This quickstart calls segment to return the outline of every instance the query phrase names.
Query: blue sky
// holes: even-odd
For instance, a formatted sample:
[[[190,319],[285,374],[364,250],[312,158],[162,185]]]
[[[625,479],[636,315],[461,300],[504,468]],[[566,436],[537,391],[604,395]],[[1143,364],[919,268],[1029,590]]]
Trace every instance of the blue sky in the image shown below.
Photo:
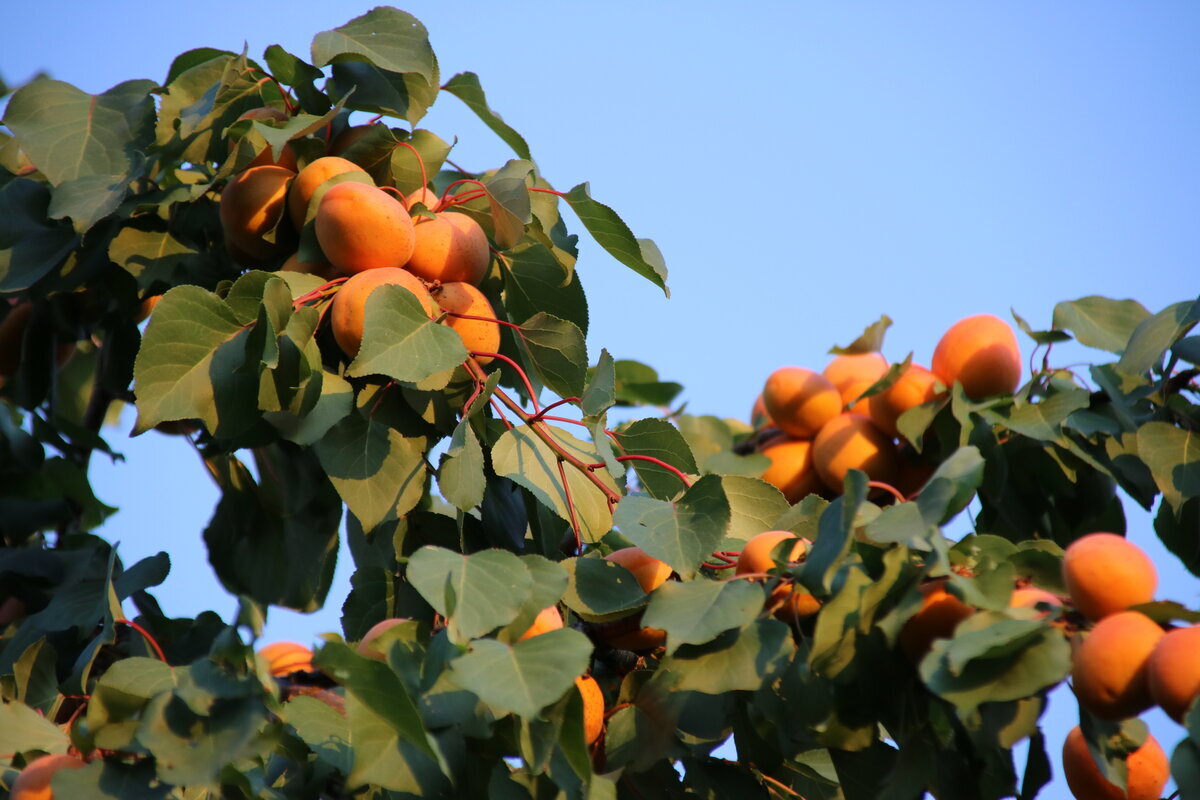
[[[1137,299],[1154,312],[1200,289],[1199,154],[1200,6],[1189,3],[762,3],[739,6],[711,3],[412,2],[404,7],[426,23],[445,78],[465,69],[479,73],[493,108],[526,137],[543,174],[562,190],[588,179],[595,197],[617,209],[636,233],[656,239],[671,270],[672,300],[585,242],[579,268],[591,306],[590,352],[643,360],[686,386],[690,412],[745,417],[765,377],[779,365],[824,366],[830,345],[847,343],[883,312],[894,318],[884,355],[927,363],[940,332],[965,314],[1015,310],[1037,327],[1048,327],[1054,303],[1093,294]],[[192,47],[247,48],[257,58],[273,42],[303,56],[313,35],[361,14],[370,4],[290,2],[180,4],[156,13],[140,2],[73,2],[19,3],[5,14],[10,34],[0,55],[0,76],[17,83],[41,69],[94,93],[130,78],[162,79],[173,56]],[[98,494],[122,510],[105,533],[121,543],[126,561],[167,548],[176,570],[159,594],[171,613],[230,612],[234,605],[210,577],[199,536],[217,496],[186,442],[155,434],[129,441],[116,429],[109,439],[129,460],[114,469],[95,462]],[[444,97],[421,125],[459,143],[452,158],[469,169],[499,166],[512,154],[452,97]],[[1159,595],[1197,607],[1197,582],[1156,544],[1148,519],[1129,504],[1130,537],[1153,554],[1164,576]],[[346,589],[346,558],[327,610],[309,617],[272,612],[270,636],[304,639],[337,627],[338,607]],[[1045,724],[1050,743],[1060,742],[1074,721],[1074,700],[1060,689]],[[1158,713],[1147,717],[1168,752],[1183,734]],[[1054,355],[1058,365],[1105,357],[1064,347]],[[1060,778],[1042,797],[1069,797]]]

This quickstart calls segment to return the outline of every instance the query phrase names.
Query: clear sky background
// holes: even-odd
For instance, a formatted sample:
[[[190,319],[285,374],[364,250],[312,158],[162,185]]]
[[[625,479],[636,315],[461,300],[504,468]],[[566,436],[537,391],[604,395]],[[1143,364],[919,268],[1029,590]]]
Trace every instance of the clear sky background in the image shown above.
[[[927,363],[940,333],[963,315],[1017,311],[1036,328],[1048,327],[1055,302],[1094,294],[1138,300],[1153,312],[1200,292],[1200,47],[1200,5],[1179,0],[1153,3],[745,3],[411,2],[403,6],[426,24],[445,79],[462,70],[478,72],[492,105],[529,143],[543,175],[562,190],[590,180],[594,197],[616,208],[637,235],[656,239],[669,265],[672,300],[584,240],[579,267],[592,312],[589,352],[643,360],[686,387],[689,411],[744,418],[768,373],[786,364],[823,368],[833,344],[846,344],[883,312],[894,318],[884,355]],[[163,79],[172,57],[193,47],[247,48],[256,59],[273,42],[307,58],[311,37],[365,12],[370,4],[223,0],[156,6],[119,0],[100,3],[50,0],[10,4],[0,75],[15,84],[42,70],[94,93],[131,78]],[[228,616],[236,606],[210,575],[200,535],[218,495],[185,441],[156,434],[128,440],[131,418],[108,439],[128,460],[114,467],[94,459],[97,494],[122,510],[101,533],[120,542],[126,564],[164,548],[173,556],[174,572],[157,594],[169,614],[193,614],[208,607]],[[452,158],[470,170],[498,166],[513,155],[455,99],[445,95],[421,125],[458,144]],[[1147,516],[1129,502],[1130,538],[1151,553],[1162,573],[1159,595],[1197,608],[1199,584],[1158,544]],[[348,588],[349,558],[345,552],[326,610],[307,616],[272,610],[267,635],[309,641],[320,631],[339,630],[339,608]],[[1059,745],[1078,713],[1068,690],[1059,689],[1043,722],[1057,773]],[[1159,712],[1145,715],[1168,754],[1184,732]],[[1108,359],[1105,354],[1060,347],[1053,363]],[[1043,798],[1070,797],[1058,774]]]

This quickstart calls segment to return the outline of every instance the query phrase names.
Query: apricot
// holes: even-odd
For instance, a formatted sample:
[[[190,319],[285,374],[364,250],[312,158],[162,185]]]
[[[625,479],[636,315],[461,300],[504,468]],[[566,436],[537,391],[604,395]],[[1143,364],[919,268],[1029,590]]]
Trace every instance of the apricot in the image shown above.
[[[898,436],[897,420],[905,411],[935,399],[946,390],[932,370],[912,363],[888,389],[867,399],[867,411],[873,422],[885,433],[891,436]]]
[[[784,542],[795,540],[791,546],[784,549],[781,559],[791,563],[804,560],[811,543],[808,539],[798,537],[790,531],[773,530],[757,534],[747,542],[738,558],[734,575],[742,575],[768,572],[776,567],[774,555]],[[813,595],[789,583],[782,583],[772,589],[766,605],[778,605],[775,616],[788,622],[795,622],[818,611],[821,605]]]
[[[767,379],[762,394],[767,412],[781,429],[792,436],[800,438],[810,438],[816,435],[824,425],[841,413],[843,403],[837,388],[825,377],[808,369],[799,367],[784,367],[774,371]]]
[[[867,414],[867,403],[869,399],[858,400],[861,394],[882,378],[888,372],[889,364],[878,351],[860,354],[848,355],[837,355],[826,367],[822,373],[838,390],[842,398],[843,406],[854,403],[850,410],[856,413]]]
[[[595,679],[588,675],[575,678],[575,684],[583,698],[583,723],[585,744],[590,745],[598,739],[603,729],[605,705],[603,693]]]
[[[481,291],[472,284],[461,282],[442,283],[431,291],[434,300],[444,311],[476,317],[495,318],[495,310]],[[500,349],[500,327],[497,322],[448,316],[443,322],[459,334],[468,351],[495,353]],[[482,366],[494,360],[491,356],[474,356],[474,360]]]
[[[481,227],[470,217],[461,213],[448,211],[438,214],[434,218],[418,217],[414,224],[415,246],[405,268],[429,282],[463,282],[478,285],[486,275],[490,261],[490,252],[486,235]]]
[[[1098,620],[1134,605],[1152,601],[1157,585],[1157,572],[1151,560],[1141,549],[1123,537],[1112,533],[1092,533],[1079,538],[1066,548],[1063,560],[1063,575],[1068,592],[1075,607],[1089,619]]]
[[[226,246],[234,258],[245,266],[260,267],[283,256],[295,247],[294,233],[283,218],[284,205],[288,190],[289,181],[297,174],[283,167],[267,165],[252,167],[240,173],[228,182],[220,195],[219,216]],[[264,237],[272,231],[276,232],[273,242]]]
[[[314,275],[328,281],[343,276],[343,273],[330,263],[321,261],[315,262],[301,262],[298,251],[289,256],[280,268],[281,271],[289,271]]]
[[[784,435],[769,440],[760,452],[770,460],[771,464],[761,475],[761,479],[777,487],[789,502],[794,504],[810,494],[819,493],[824,487],[813,466],[812,451],[812,441],[805,439],[795,439]]]
[[[385,632],[398,625],[408,621],[408,618],[389,618],[381,621],[370,628],[356,646],[356,650],[359,655],[381,661],[386,660],[386,656],[373,646],[376,640]]]
[[[843,492],[843,481],[851,468],[864,471],[871,480],[894,484],[899,466],[898,452],[893,441],[882,432],[863,414],[846,413],[835,418],[825,425],[813,441],[813,464],[821,480],[831,489],[839,493]]]
[[[1119,720],[1134,716],[1153,705],[1147,678],[1149,657],[1164,634],[1158,624],[1138,612],[1123,611],[1107,616],[1099,622],[1075,649],[1072,655],[1072,685],[1080,705],[1102,719]]]
[[[638,651],[650,650],[662,645],[666,638],[666,632],[660,629],[640,626],[641,612],[626,618],[609,623],[603,623],[593,627],[600,638],[615,648]],[[629,547],[614,551],[603,558],[620,565],[632,573],[644,592],[648,594],[667,580],[672,575],[672,568],[665,563],[648,555],[640,547]]]
[[[1054,608],[1061,608],[1062,602],[1060,598],[1045,590],[1031,586],[1027,586],[1013,590],[1009,604],[1009,608],[1036,608],[1039,603],[1048,605]],[[1043,612],[1042,616],[1046,615],[1050,612]]]
[[[1123,792],[1106,778],[1096,763],[1079,726],[1074,726],[1064,741],[1062,757],[1063,772],[1070,790],[1078,800],[1158,800],[1161,796],[1169,775],[1169,765],[1167,757],[1161,746],[1152,735],[1148,735],[1146,741],[1137,749],[1127,756],[1127,790]]]
[[[405,270],[394,267],[368,270],[355,275],[342,284],[334,298],[330,312],[332,332],[338,344],[349,357],[357,356],[363,338],[365,306],[371,291],[382,285],[397,285],[409,290],[417,297],[428,316],[432,319],[437,315],[436,305],[425,286],[414,276]]]
[[[153,295],[142,300],[134,317],[134,323],[139,324],[149,318],[157,304],[161,299],[162,295]]]
[[[969,398],[978,399],[1003,394],[1012,394],[1018,387],[1022,371],[1020,351],[1014,331],[1005,321],[993,315],[983,314],[964,318],[950,327],[938,342],[932,358],[931,369],[948,388],[958,381]]]
[[[269,147],[260,153],[248,164],[247,168],[251,167],[269,165],[281,166],[294,172],[298,165],[296,153],[289,142],[283,146],[278,161],[273,158],[273,148]],[[285,111],[270,107],[263,107],[250,110],[239,116],[237,121],[246,120],[260,120],[266,122],[277,122],[286,123],[290,118]],[[234,143],[230,143],[230,151],[234,151]]]
[[[643,591],[648,594],[667,580],[672,572],[672,568],[665,563],[648,555],[640,547],[626,547],[613,552],[603,557],[607,560],[618,564],[632,573],[637,580]]]
[[[411,211],[417,203],[421,203],[430,211],[436,211],[440,203],[441,199],[437,193],[423,186],[407,196],[404,201],[405,207]]]
[[[947,578],[939,578],[921,585],[918,590],[922,596],[922,603],[917,613],[905,623],[898,637],[898,643],[912,662],[920,661],[931,648],[934,641],[952,637],[958,624],[973,614],[975,609],[964,603],[957,597],[946,590]]]
[[[284,641],[270,644],[260,649],[257,653],[267,660],[270,673],[278,678],[299,671],[313,671],[312,659],[313,653],[309,648],[297,643]]]
[[[287,197],[289,215],[297,230],[303,227],[307,214],[309,204],[318,188],[326,181],[335,176],[351,172],[361,172],[371,186],[373,183],[362,168],[350,161],[336,156],[325,156],[310,163],[297,175]]]
[[[561,614],[556,606],[549,606],[538,613],[530,627],[517,640],[522,641],[547,632],[563,628],[564,624]]]
[[[319,202],[315,220],[315,228],[317,239],[326,258],[339,270],[351,274],[376,268],[403,267],[412,253],[414,244],[413,223],[401,204],[386,192],[376,187],[356,182],[344,182],[330,187]]]
[[[752,428],[757,431],[769,427],[775,427],[775,423],[766,409],[765,403],[760,392],[753,405],[750,420]]]
[[[41,756],[28,763],[13,782],[9,796],[10,800],[53,800],[54,794],[51,785],[52,778],[59,771],[65,769],[79,769],[87,766],[79,757],[65,754],[50,754]]]
[[[1147,676],[1151,699],[1176,721],[1183,724],[1184,718],[1193,701],[1200,693],[1200,625],[1171,630],[1166,633],[1158,643],[1152,653],[1147,666]]]

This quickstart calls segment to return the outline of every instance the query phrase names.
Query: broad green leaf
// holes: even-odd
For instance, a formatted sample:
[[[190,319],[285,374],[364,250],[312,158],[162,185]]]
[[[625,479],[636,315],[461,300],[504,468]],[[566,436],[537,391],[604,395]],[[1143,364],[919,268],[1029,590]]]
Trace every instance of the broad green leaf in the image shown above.
[[[635,237],[621,218],[609,207],[592,199],[587,182],[576,186],[564,196],[588,231],[599,244],[616,259],[661,288],[669,298],[669,291],[666,284],[667,271],[656,248],[653,243],[645,244]]]
[[[1163,355],[1179,338],[1190,330],[1200,319],[1200,300],[1177,303],[1142,321],[1134,331],[1116,367],[1118,371],[1131,375],[1138,375],[1146,372],[1161,362]]]
[[[1180,508],[1173,508],[1169,502],[1161,504],[1155,516],[1154,523],[1155,532],[1163,543],[1183,564],[1193,575],[1200,576],[1200,551],[1196,546],[1196,531],[1200,530],[1200,499],[1194,498],[1183,503]]]
[[[984,461],[977,448],[969,446],[960,448],[938,466],[916,499],[916,503],[926,521],[932,524],[944,524],[966,507],[982,483],[984,475]]]
[[[820,597],[831,593],[833,577],[851,545],[858,511],[865,501],[866,491],[866,474],[852,469],[845,479],[844,494],[830,503],[820,515],[817,536],[798,577],[805,586]]]
[[[1174,356],[1195,365],[1200,363],[1200,336],[1192,335],[1179,340],[1173,345],[1172,352]]]
[[[674,503],[630,494],[621,500],[617,507],[614,520],[624,536],[651,556],[665,562],[686,579],[694,575],[700,564],[721,541],[730,518],[730,506],[719,477],[710,475],[700,479]]]
[[[615,437],[624,454],[652,457],[671,465],[686,474],[696,474],[699,470],[687,442],[677,428],[662,419],[645,418],[617,430]],[[651,462],[632,460],[625,465],[632,466],[637,472],[642,488],[652,497],[660,499],[672,499],[688,488],[679,477],[668,470]]]
[[[558,700],[573,686],[574,679],[587,670],[593,646],[585,635],[573,629],[559,629],[508,645],[492,640],[483,639],[473,642],[469,653],[451,662],[451,673],[455,682],[477,695],[485,702],[498,710],[513,712],[524,717],[533,717],[544,707]]]
[[[354,407],[354,390],[347,381],[335,373],[324,371],[321,376],[319,397],[311,409],[301,417],[287,412],[274,412],[265,414],[264,418],[277,429],[283,438],[300,445],[311,445],[321,440],[332,426],[350,414]]]
[[[201,715],[192,709],[175,693],[164,693],[155,697],[146,708],[137,731],[137,740],[155,757],[159,779],[167,783],[187,785],[214,783],[228,763],[240,757],[266,721],[266,710],[258,699],[246,698],[229,699],[212,704],[207,715]]]
[[[608,617],[624,616],[645,604],[646,596],[639,583],[632,573],[618,564],[603,558],[583,557],[565,560],[562,565],[570,576],[564,599],[566,605],[582,617],[593,621]]]
[[[92,699],[87,708],[87,723],[95,730],[108,721],[133,718],[156,694],[176,688],[176,681],[171,667],[156,659],[140,657],[119,660],[107,669],[93,690]]]
[[[96,760],[81,769],[62,769],[55,773],[51,781],[51,787],[55,796],[64,798],[85,797],[91,800],[166,800],[170,794],[170,787],[158,782],[154,764],[149,760],[144,760],[139,763],[125,763],[106,760]]]
[[[514,160],[509,161],[483,184],[488,194],[493,231],[493,238],[500,249],[506,250],[518,244],[525,237],[525,225],[531,221],[531,209],[529,191],[526,186],[526,179],[535,167],[529,160]]]
[[[1019,329],[1033,340],[1037,345],[1047,345],[1071,340],[1072,336],[1063,330],[1044,330],[1040,331],[1034,330],[1030,324],[1013,309],[1009,309]]]
[[[283,706],[282,717],[290,725],[295,728],[300,737],[312,750],[316,757],[344,775],[349,775],[353,764],[353,756],[350,725],[345,716],[320,700],[313,697],[301,695],[291,699]]]
[[[575,324],[542,312],[538,313],[521,323],[519,335],[527,350],[536,373],[545,385],[561,397],[580,396],[584,389],[588,359],[583,334]]]
[[[596,416],[603,413],[615,404],[616,400],[615,381],[615,363],[612,357],[606,349],[602,350],[596,366],[589,369],[587,381],[580,403],[583,413],[588,416]]]
[[[1123,352],[1134,330],[1150,314],[1141,304],[1133,300],[1113,300],[1098,296],[1087,296],[1078,300],[1059,302],[1053,310],[1053,328],[1071,331],[1079,342],[1087,346],[1118,354]]]
[[[477,75],[472,72],[464,72],[455,75],[442,86],[443,90],[459,98],[522,159],[532,160],[528,145],[520,134],[504,122],[500,115],[490,109]]]
[[[1058,440],[1062,434],[1061,427],[1065,420],[1074,412],[1089,407],[1090,391],[1080,388],[1056,393],[1037,403],[1026,403],[1015,406],[1007,417],[996,415],[1011,430],[1037,440],[1050,442]]]
[[[510,319],[524,320],[542,312],[574,323],[586,337],[588,329],[588,305],[577,274],[566,271],[555,259],[551,251],[541,244],[529,242],[505,253],[509,268],[504,272],[505,292],[505,306]]]
[[[483,451],[469,420],[465,418],[455,427],[448,451],[441,457],[438,473],[438,486],[443,496],[460,510],[468,511],[482,503],[486,486]]]
[[[759,533],[773,529],[776,522],[790,507],[785,497],[776,487],[755,477],[733,476],[723,476],[722,483],[730,505],[731,517],[726,533],[726,543],[730,549],[740,549],[740,545]]]
[[[315,83],[325,77],[320,70],[288,52],[278,45],[271,45],[264,52],[264,59],[274,77],[282,83],[294,89],[303,109],[310,114],[322,115],[330,109],[329,98],[316,88]]]
[[[644,626],[667,630],[668,654],[675,652],[680,645],[689,644],[696,645],[708,642],[726,630],[744,628],[756,618],[763,607],[765,598],[762,586],[745,580],[729,581],[696,580],[689,582],[668,581],[655,590],[642,620]]]
[[[354,377],[381,374],[398,381],[414,383],[421,382],[434,375],[452,369],[468,357],[461,337],[449,327],[435,323],[429,319],[415,295],[403,287],[384,284],[369,294],[364,311],[364,334],[361,348],[355,359],[347,368],[347,376]]]
[[[882,315],[879,320],[866,327],[862,333],[851,344],[844,347],[833,346],[828,352],[835,355],[854,355],[881,351],[887,329],[894,323],[888,315]]]
[[[350,740],[354,767],[345,780],[349,786],[373,785],[412,797],[428,791],[432,796],[444,796],[452,789],[436,759],[400,735],[372,705],[351,693],[347,698],[346,709],[351,731]]]
[[[531,590],[521,612],[508,630],[519,635],[526,632],[538,614],[543,610],[558,603],[568,589],[570,577],[563,564],[538,555],[525,555],[520,558],[531,576]]]
[[[452,146],[430,131],[419,129],[414,131],[406,143],[397,144],[391,152],[390,161],[392,176],[397,189],[406,195],[410,194],[427,185],[441,168]]]
[[[417,73],[398,73],[382,69],[366,61],[345,60],[332,63],[332,79],[327,85],[331,97],[348,109],[401,118],[415,126],[424,115],[437,96],[437,85],[429,83]]]
[[[615,362],[617,405],[645,405],[668,406],[684,388],[678,383],[661,381],[657,372],[652,368],[635,360],[621,359]],[[682,431],[683,427],[681,419],[680,426]]]
[[[434,609],[448,618],[451,638],[456,642],[463,643],[512,622],[532,590],[532,577],[517,555],[501,550],[486,550],[465,556],[436,546],[425,546],[410,557],[407,572],[408,580]]]
[[[675,690],[717,695],[736,690],[756,691],[782,670],[793,651],[790,630],[786,624],[774,619],[761,619],[740,630],[727,632],[713,641],[700,645],[683,645],[672,655],[664,659],[660,668],[677,679]]]
[[[146,289],[157,283],[172,285],[181,283],[184,276],[190,272],[200,255],[196,249],[186,244],[169,232],[143,231],[125,226],[110,244],[108,253],[109,258],[137,278],[139,288]]]
[[[14,179],[0,186],[0,292],[11,292],[28,288],[62,263],[77,243],[77,238],[69,226],[54,224],[47,219],[51,193],[43,183],[26,179]]]
[[[1150,422],[1138,428],[1137,439],[1138,454],[1150,469],[1157,485],[1170,505],[1178,511],[1184,501],[1200,495],[1200,436],[1165,422]]]
[[[102,219],[116,210],[123,200],[135,175],[87,175],[60,183],[52,192],[52,198],[47,214],[52,219],[71,218],[75,232],[83,234]]]
[[[365,59],[381,69],[398,73],[417,73],[433,86],[439,83],[437,60],[428,40],[428,33],[423,24],[412,15],[394,8],[380,6],[334,29],[317,34],[312,41],[312,64],[319,68],[348,57]]]
[[[51,753],[64,753],[70,743],[66,733],[52,722],[39,714],[33,708],[18,702],[2,702],[0,706],[0,748],[5,754],[25,752],[29,750],[41,750]]]

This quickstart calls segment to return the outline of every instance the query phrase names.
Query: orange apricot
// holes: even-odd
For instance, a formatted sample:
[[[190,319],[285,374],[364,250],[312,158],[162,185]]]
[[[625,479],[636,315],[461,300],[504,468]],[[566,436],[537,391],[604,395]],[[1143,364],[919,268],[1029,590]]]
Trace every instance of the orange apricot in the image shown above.
[[[414,244],[413,223],[400,202],[382,189],[358,182],[344,182],[330,187],[319,202],[315,220],[315,228],[317,239],[326,258],[341,271],[352,274],[376,268],[403,267],[412,253]]]
[[[550,631],[561,629],[564,625],[562,617],[557,607],[552,605],[540,611],[528,629],[518,638],[519,642]]]
[[[1171,717],[1182,724],[1185,716],[1193,701],[1200,693],[1200,626],[1191,626],[1172,630],[1166,633],[1158,643],[1152,653],[1147,666],[1147,676],[1151,699]]]
[[[1040,604],[1045,604],[1055,608],[1061,608],[1062,600],[1055,595],[1045,590],[1031,586],[1014,589],[1009,604],[1009,608],[1035,608]],[[1043,611],[1042,617],[1050,613]]]
[[[775,427],[775,424],[766,409],[765,403],[760,392],[753,405],[750,420],[752,428],[757,431],[769,427]]]
[[[394,627],[408,621],[408,618],[389,618],[381,621],[370,628],[356,646],[356,650],[359,655],[381,661],[386,660],[386,655],[373,646],[377,639],[384,633]]]
[[[491,257],[486,234],[475,220],[463,213],[449,211],[437,214],[435,218],[417,217],[414,226],[415,246],[406,268],[427,281],[462,282],[478,285],[486,275]]]
[[[28,763],[13,782],[9,796],[11,800],[53,800],[54,794],[51,785],[52,778],[59,771],[65,769],[79,769],[87,766],[79,757],[65,754],[50,754],[41,756]]]
[[[922,584],[919,588],[923,600],[919,609],[904,625],[897,640],[910,660],[917,662],[930,650],[934,641],[952,637],[958,624],[973,614],[975,609],[962,602],[959,598],[946,590],[947,579],[941,578]]]
[[[843,403],[837,388],[825,377],[813,371],[799,367],[784,367],[774,371],[767,379],[762,394],[764,404],[769,415],[783,431],[795,437],[810,438],[816,435],[824,425],[841,413]]]
[[[284,206],[289,183],[297,174],[280,166],[265,165],[252,167],[238,174],[227,183],[221,194],[219,206],[219,216],[227,249],[236,260],[245,266],[258,267],[282,257],[295,246],[294,233],[283,218]],[[265,237],[274,231],[274,242]]]
[[[1127,756],[1127,790],[1123,791],[1107,779],[1101,771],[1088,747],[1080,726],[1075,726],[1064,741],[1062,756],[1063,773],[1072,794],[1079,800],[1158,800],[1161,796],[1169,775],[1168,757],[1153,735],[1149,735],[1143,744]]]
[[[324,182],[338,175],[353,172],[362,173],[362,177],[367,177],[366,171],[352,162],[336,156],[326,156],[315,160],[302,169],[295,179],[287,197],[289,215],[296,229],[302,228],[306,218],[309,204],[317,190]],[[368,182],[373,185],[373,181],[367,178]]]
[[[314,275],[328,281],[343,276],[342,272],[328,262],[301,262],[298,251],[289,256],[280,268],[281,271],[290,271]]]
[[[455,314],[495,319],[495,312],[489,301],[478,288],[471,284],[463,282],[449,282],[434,288],[431,293],[436,303],[445,311]],[[500,347],[500,327],[497,322],[448,316],[443,322],[459,334],[468,351],[497,353]],[[491,362],[493,358],[489,356],[475,356],[474,360],[482,366]]]
[[[153,295],[142,300],[134,317],[135,324],[139,324],[149,318],[157,304],[161,299],[162,295]]]
[[[853,403],[851,410],[856,413],[867,414],[867,400],[858,400],[859,396],[888,372],[889,364],[879,352],[835,356],[821,373],[839,390],[844,406]]]
[[[1063,560],[1063,575],[1068,592],[1075,607],[1089,619],[1096,620],[1138,604],[1151,602],[1157,585],[1157,573],[1153,563],[1141,549],[1123,537],[1112,533],[1092,533],[1079,538],[1066,548]]]
[[[897,420],[905,411],[933,400],[945,391],[938,378],[931,370],[919,365],[911,364],[888,389],[867,399],[867,410],[873,422],[884,432],[891,436],[898,436]]]
[[[260,649],[257,653],[267,660],[270,673],[274,676],[279,677],[285,676],[297,671],[313,671],[312,659],[313,653],[309,648],[297,643],[284,641],[270,644]]]
[[[405,207],[411,211],[417,203],[422,203],[430,212],[435,211],[440,203],[440,198],[437,193],[425,187],[423,187],[413,192],[406,197],[404,201]]]
[[[334,298],[330,312],[331,326],[336,342],[348,356],[355,357],[361,345],[364,329],[365,306],[371,291],[382,285],[397,285],[409,290],[417,297],[428,316],[432,319],[437,315],[436,305],[425,286],[414,276],[405,270],[393,267],[368,270],[355,275],[342,284]]]
[[[654,649],[665,642],[666,632],[660,629],[640,626],[641,612],[610,623],[602,623],[592,627],[601,639],[616,648],[638,651]],[[632,573],[644,592],[649,593],[666,581],[672,573],[672,568],[665,563],[648,555],[640,548],[635,546],[617,550],[605,556],[605,560],[617,563]]]
[[[1019,384],[1022,371],[1020,350],[1013,328],[1001,319],[989,313],[964,318],[950,327],[938,342],[932,358],[931,369],[948,388],[958,381],[969,398],[978,399],[1003,394],[1012,394]]]
[[[824,487],[813,465],[812,452],[812,441],[805,439],[794,439],[785,435],[773,438],[767,441],[760,452],[770,460],[771,464],[761,475],[761,479],[777,487],[789,502],[794,504],[810,494],[819,493]]]
[[[784,547],[780,557],[788,562],[802,561],[812,543],[807,539],[798,537],[790,531],[773,530],[757,534],[747,542],[738,558],[734,575],[742,575],[768,572],[776,567],[774,555],[786,541],[795,540],[790,547]],[[794,584],[782,583],[772,590],[766,605],[778,605],[774,616],[789,622],[795,622],[818,611],[821,605],[813,595],[799,588]]]
[[[575,679],[575,684],[583,698],[583,723],[585,744],[590,745],[598,739],[603,729],[605,708],[603,694],[596,680],[587,674]]]
[[[830,488],[840,494],[843,490],[843,481],[851,468],[865,471],[870,480],[893,484],[897,474],[899,459],[895,444],[864,415],[848,413],[837,417],[825,425],[813,441],[813,464],[821,480]]]
[[[665,563],[648,555],[640,547],[626,547],[613,552],[603,557],[607,560],[618,564],[631,572],[638,581],[643,591],[648,594],[668,579],[672,572],[672,568]]]
[[[1147,679],[1149,658],[1164,633],[1157,623],[1137,612],[1123,611],[1107,616],[1099,622],[1075,649],[1072,655],[1072,685],[1080,705],[1102,719],[1119,720],[1134,716],[1149,708],[1153,704]]]

